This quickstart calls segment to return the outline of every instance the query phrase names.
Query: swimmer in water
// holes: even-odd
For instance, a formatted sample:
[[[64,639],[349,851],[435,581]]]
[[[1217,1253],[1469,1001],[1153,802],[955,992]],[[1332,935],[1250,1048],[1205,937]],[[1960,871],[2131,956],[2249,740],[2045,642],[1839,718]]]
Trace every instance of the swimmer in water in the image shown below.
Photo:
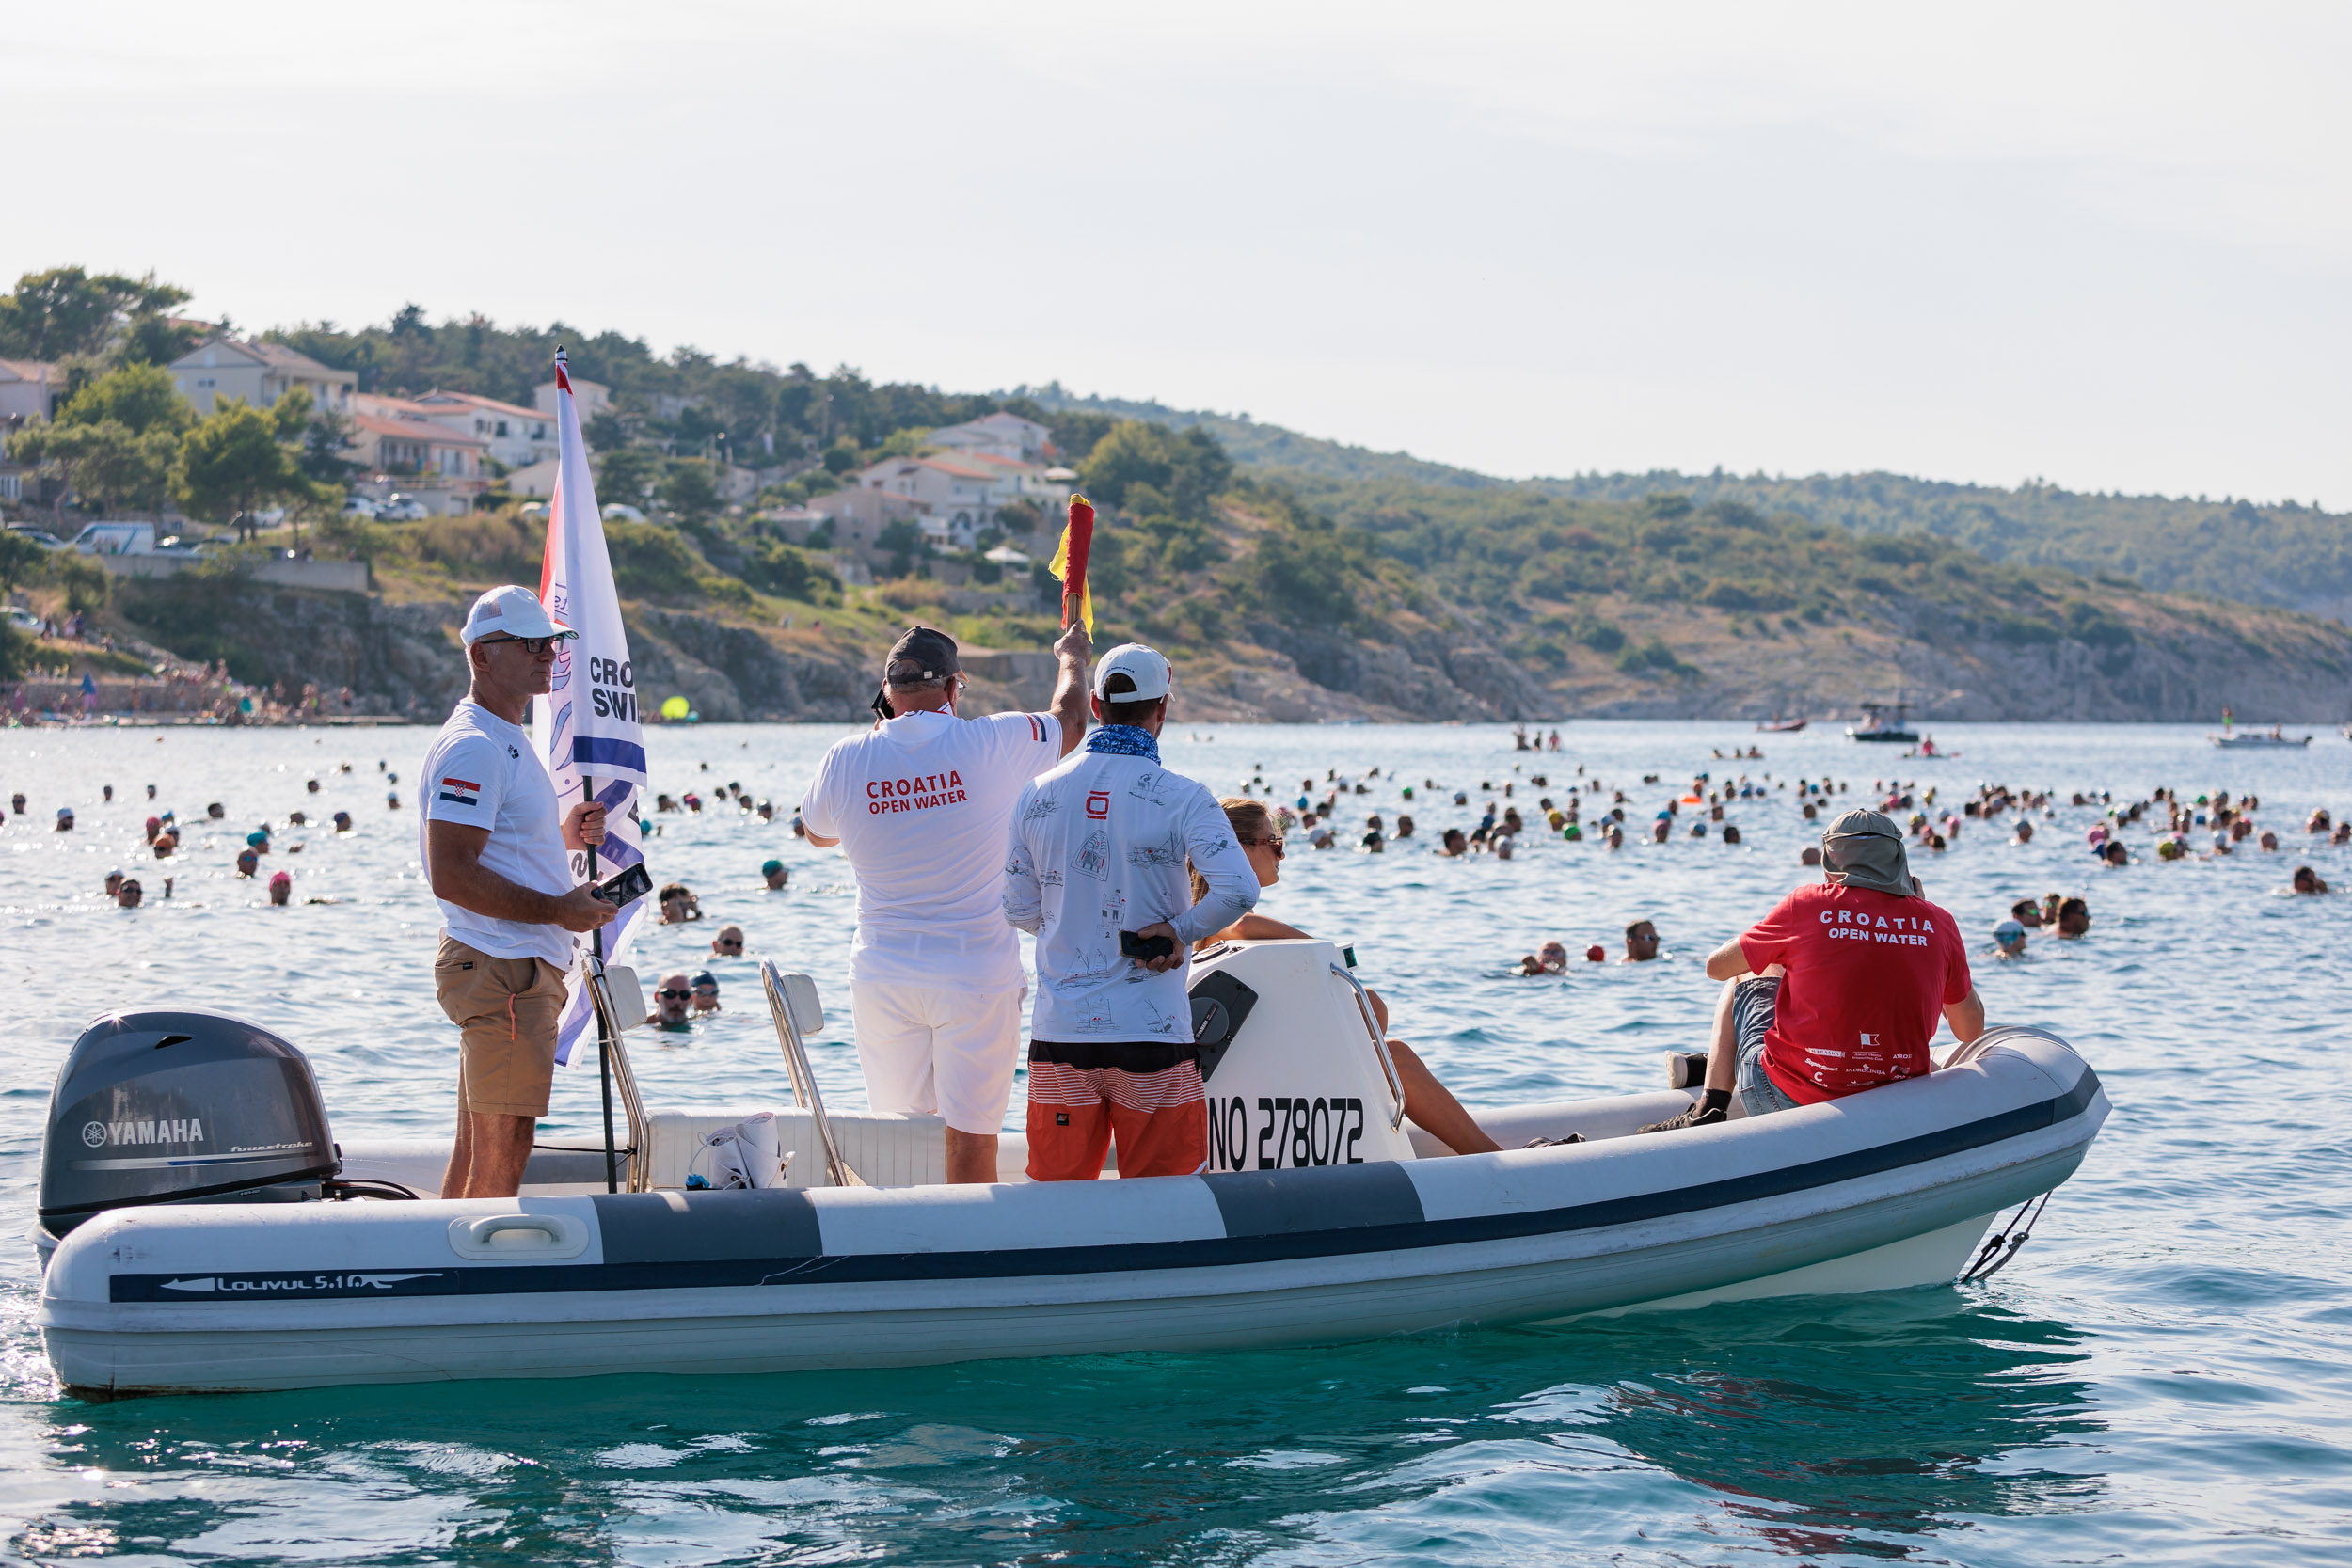
[[[1555,940],[1544,942],[1536,954],[1524,957],[1520,962],[1519,974],[1525,976],[1564,974],[1567,968],[1568,956],[1564,944]]]
[[[2305,865],[2295,868],[2292,879],[2292,886],[2294,894],[2310,895],[2326,894],[2329,891],[2328,884],[2319,877],[2312,867]]]
[[[687,1032],[691,1026],[691,1010],[694,993],[688,976],[682,970],[663,976],[655,993],[655,1009],[646,1019],[646,1023],[670,1032]]]
[[[1391,1061],[1404,1086],[1406,1117],[1456,1153],[1497,1152],[1502,1147],[1481,1131],[1471,1117],[1434,1076],[1406,1043],[1391,1036],[1387,1040]],[[1219,802],[1261,887],[1276,885],[1286,847],[1263,804],[1248,797],[1227,797]],[[1306,940],[1310,933],[1252,911],[1225,928],[1200,940],[1196,953],[1225,941]],[[1384,1036],[1389,1028],[1389,1009],[1377,991],[1366,991]],[[1208,894],[1208,884],[1196,869],[1191,876],[1196,904]]]
[[[2017,958],[2026,956],[2028,938],[2026,929],[2020,922],[2013,918],[2001,921],[1995,927],[1993,932],[1998,957],[2005,958]]]
[[[1624,962],[1630,963],[1655,960],[1660,957],[1661,938],[1653,923],[1647,920],[1640,920],[1629,925],[1624,931]]]

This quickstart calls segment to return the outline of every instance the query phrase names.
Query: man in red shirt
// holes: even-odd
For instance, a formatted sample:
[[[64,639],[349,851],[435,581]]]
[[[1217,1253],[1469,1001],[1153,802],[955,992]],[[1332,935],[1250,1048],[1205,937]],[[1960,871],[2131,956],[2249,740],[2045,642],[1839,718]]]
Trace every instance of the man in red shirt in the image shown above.
[[[1758,924],[1708,956],[1708,977],[1724,982],[1702,1097],[1691,1110],[1644,1132],[1709,1125],[1725,1120],[1735,1084],[1749,1116],[1818,1103],[1932,1070],[1929,1049],[1940,1014],[1963,1044],[1976,1038],[1985,1026],[1957,921],[1927,900],[1909,870],[1901,830],[1883,815],[1860,809],[1840,815],[1822,835],[1823,882],[1798,887]]]

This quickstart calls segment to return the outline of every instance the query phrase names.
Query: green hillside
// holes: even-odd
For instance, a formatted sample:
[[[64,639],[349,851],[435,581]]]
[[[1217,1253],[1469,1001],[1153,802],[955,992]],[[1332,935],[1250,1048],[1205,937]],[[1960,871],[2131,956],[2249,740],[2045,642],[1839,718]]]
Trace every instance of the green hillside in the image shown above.
[[[1239,463],[1346,508],[1378,508],[1407,493],[1398,486],[1534,494],[1567,499],[1638,501],[1653,494],[1681,494],[1699,505],[1731,502],[1867,533],[1929,535],[1951,541],[1997,562],[2064,567],[2082,574],[2122,577],[2153,589],[2186,591],[2352,619],[2352,516],[2290,501],[2264,504],[2238,499],[2086,494],[2042,483],[2010,487],[1936,482],[1881,472],[1789,478],[1759,474],[1603,473],[1510,482],[1412,457],[1313,438],[1234,415],[1176,410],[1156,404],[1070,396],[1056,386],[1030,393],[1046,407],[1210,429]]]
[[[1041,420],[1103,511],[1093,579],[1105,636],[1144,635],[1172,651],[1201,716],[1554,717],[1574,714],[1836,713],[1900,689],[1945,717],[2196,718],[2219,712],[2340,718],[2352,642],[2344,626],[2276,607],[2352,586],[2343,518],[2313,511],[1939,485],[1879,475],[1801,481],[1660,474],[1513,482],[1308,437],[1236,416],[1069,396],[1058,387],[971,394],[652,347],[624,334],[428,320],[412,307],[380,326],[298,325],[269,334],[390,394],[449,388],[528,402],[560,341],[616,403],[589,425],[601,499],[640,504],[651,520],[608,527],[621,589],[675,640],[679,680],[714,680],[762,647],[799,661],[772,691],[853,690],[855,671],[910,613],[946,621],[977,646],[1035,649],[1052,635],[1055,586],[1040,567],[1009,577],[978,553],[931,557],[910,524],[884,538],[877,585],[846,586],[819,552],[787,544],[764,514],[824,491],[881,456],[923,451],[930,430],[1001,408]],[[286,542],[366,560],[389,600],[424,608],[535,572],[538,529],[495,486],[473,516],[388,525],[342,515],[332,422],[287,403],[264,416],[232,405],[199,421],[151,361],[156,345],[137,312],[167,284],[92,306],[66,362],[76,393],[56,422],[15,437],[15,455],[68,474],[94,506],[151,505],[166,494],[207,524],[247,513],[265,495],[287,507]],[[113,611],[175,651],[252,666],[267,658],[205,579],[124,589]],[[1059,522],[1022,504],[1002,514],[1011,539],[1045,556]],[[57,286],[0,298],[0,328],[29,331]],[[757,469],[763,488],[748,505],[722,500],[721,464]],[[739,695],[709,706],[791,716],[800,697]],[[203,576],[235,578],[234,556]]]

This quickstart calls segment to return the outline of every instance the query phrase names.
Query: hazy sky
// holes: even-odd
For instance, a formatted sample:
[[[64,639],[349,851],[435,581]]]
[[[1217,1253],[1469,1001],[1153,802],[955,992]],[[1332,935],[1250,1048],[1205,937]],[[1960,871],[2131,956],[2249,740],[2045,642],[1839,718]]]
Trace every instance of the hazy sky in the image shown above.
[[[2073,487],[2352,502],[2346,388],[2352,268],[2352,12],[2337,5],[1465,5],[770,4],[39,5],[0,0],[12,138],[0,277],[64,262],[162,274],[244,325],[380,320],[410,299],[431,311],[620,329],[673,345],[978,390],[1031,382],[1252,414],[1311,433],[1511,474],[1670,467],[1793,472],[1874,468],[2005,483],[2036,474]]]

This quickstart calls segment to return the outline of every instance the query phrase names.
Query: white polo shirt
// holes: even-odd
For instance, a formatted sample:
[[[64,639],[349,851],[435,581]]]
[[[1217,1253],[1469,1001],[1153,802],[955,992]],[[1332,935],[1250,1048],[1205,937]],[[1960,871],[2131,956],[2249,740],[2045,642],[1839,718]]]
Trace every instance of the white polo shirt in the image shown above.
[[[838,741],[823,757],[801,808],[809,832],[839,841],[858,881],[858,920],[851,958],[851,980],[993,990],[1016,990],[1024,985],[1018,940],[1002,911],[1003,857],[1012,805],[1029,781],[1060,759],[1061,727],[1051,714],[1010,713],[966,721],[939,710],[892,718],[871,732]]]
[[[420,794],[420,853],[429,879],[431,861],[426,824],[438,820],[489,829],[490,835],[479,860],[483,867],[526,889],[560,896],[577,885],[561,835],[561,820],[552,781],[538,758],[527,731],[496,716],[469,698],[460,701],[426,754]],[[575,936],[558,925],[523,923],[486,916],[440,898],[445,934],[489,956],[511,958],[538,956],[568,971],[575,958]]]

